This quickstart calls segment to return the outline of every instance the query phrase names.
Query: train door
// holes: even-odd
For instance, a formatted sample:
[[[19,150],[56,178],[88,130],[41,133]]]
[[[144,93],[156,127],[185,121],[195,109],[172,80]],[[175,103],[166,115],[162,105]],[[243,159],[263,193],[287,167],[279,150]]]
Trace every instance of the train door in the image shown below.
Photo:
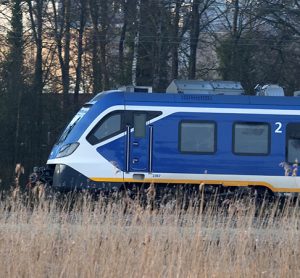
[[[152,165],[153,157],[152,159],[153,147],[153,134],[154,128],[150,121],[162,114],[161,112],[155,111],[126,111],[126,126],[127,130],[126,149],[126,172],[152,172]]]
[[[128,157],[127,157],[129,172],[140,171],[145,172],[149,172],[149,160],[150,128],[146,125],[147,121],[147,113],[142,111],[133,111],[132,114],[132,126],[128,127],[128,134],[127,139],[128,149],[127,153]],[[129,132],[129,127],[130,129],[133,132]]]

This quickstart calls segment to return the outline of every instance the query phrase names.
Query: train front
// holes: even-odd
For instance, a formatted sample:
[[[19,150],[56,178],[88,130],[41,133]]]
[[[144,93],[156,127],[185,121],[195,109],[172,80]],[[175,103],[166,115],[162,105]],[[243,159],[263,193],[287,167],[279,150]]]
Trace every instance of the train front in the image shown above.
[[[122,185],[123,177],[123,172],[118,169],[115,162],[109,161],[103,157],[99,151],[101,148],[101,143],[93,142],[90,135],[99,125],[106,116],[117,111],[124,111],[124,100],[123,93],[116,91],[109,91],[100,93],[82,107],[67,126],[58,140],[53,147],[47,162],[47,167],[53,170],[53,180],[52,185],[53,189],[60,191],[86,190],[95,191],[117,190]],[[121,182],[112,182],[117,180]]]

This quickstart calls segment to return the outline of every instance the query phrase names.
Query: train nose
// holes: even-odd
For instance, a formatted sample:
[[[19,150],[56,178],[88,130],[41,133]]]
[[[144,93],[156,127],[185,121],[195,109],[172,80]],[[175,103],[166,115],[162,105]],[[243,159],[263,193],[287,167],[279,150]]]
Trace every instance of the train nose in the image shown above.
[[[61,164],[57,164],[54,171],[53,178],[53,187],[58,188],[74,188],[74,189],[86,183],[87,178],[82,175],[78,172],[72,168],[66,165]]]
[[[101,182],[97,182],[93,181],[84,175],[80,173],[71,167],[66,165],[61,164],[57,164],[55,167],[53,177],[53,189],[63,192],[69,191],[84,190],[88,189],[90,193],[94,191],[96,192],[103,191],[107,192],[118,191],[122,188],[123,184],[121,183]]]

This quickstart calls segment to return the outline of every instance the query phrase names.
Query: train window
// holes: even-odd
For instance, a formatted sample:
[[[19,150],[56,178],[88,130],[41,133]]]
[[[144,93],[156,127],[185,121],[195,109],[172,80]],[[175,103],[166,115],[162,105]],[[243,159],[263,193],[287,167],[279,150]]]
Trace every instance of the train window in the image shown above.
[[[112,112],[112,113],[108,115],[101,120],[87,137],[87,139],[92,145],[96,144],[113,136],[117,134],[123,130],[122,125],[122,113],[120,112]]]
[[[144,138],[146,135],[146,128],[147,114],[145,113],[135,112],[134,115],[134,136],[138,138]]]
[[[300,123],[289,123],[286,128],[287,150],[286,152],[287,160],[288,163],[295,163],[297,160],[299,163],[300,159]]]
[[[268,155],[270,148],[270,128],[269,124],[265,123],[253,122],[245,122],[243,123],[235,123],[233,129],[233,153],[240,155]]]
[[[179,139],[180,151],[186,153],[208,154],[216,152],[216,126],[215,122],[210,122],[188,121],[184,121],[180,123]]]

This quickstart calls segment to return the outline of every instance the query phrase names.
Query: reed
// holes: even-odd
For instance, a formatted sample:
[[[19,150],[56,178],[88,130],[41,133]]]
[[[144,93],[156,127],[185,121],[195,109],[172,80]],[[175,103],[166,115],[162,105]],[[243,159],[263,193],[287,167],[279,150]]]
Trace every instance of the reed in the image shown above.
[[[0,277],[300,277],[299,261],[300,257],[299,208],[298,202],[289,200],[272,202],[262,201],[259,207],[250,199],[239,199],[222,202],[196,203],[184,210],[175,202],[170,202],[158,209],[153,206],[141,206],[139,202],[129,200],[125,198],[118,201],[112,201],[102,198],[96,202],[86,195],[75,200],[67,199],[63,201],[47,200],[34,204],[22,198],[3,198],[0,207]]]

